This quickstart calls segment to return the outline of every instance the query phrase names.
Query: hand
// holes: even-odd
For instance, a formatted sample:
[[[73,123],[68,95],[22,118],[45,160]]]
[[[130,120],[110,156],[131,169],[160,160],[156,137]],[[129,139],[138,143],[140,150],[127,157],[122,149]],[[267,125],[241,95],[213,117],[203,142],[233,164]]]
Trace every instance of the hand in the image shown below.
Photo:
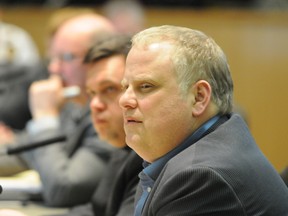
[[[3,123],[0,122],[0,145],[5,144],[13,143],[15,139],[15,135],[13,131],[13,130]]]
[[[26,215],[18,211],[10,209],[1,209],[0,212],[0,216],[26,216]]]
[[[47,116],[58,116],[61,108],[64,103],[64,98],[62,93],[64,88],[61,81],[60,77],[54,75],[49,78],[50,79],[33,82],[29,90],[29,103],[30,109],[33,119],[36,119],[41,118]]]

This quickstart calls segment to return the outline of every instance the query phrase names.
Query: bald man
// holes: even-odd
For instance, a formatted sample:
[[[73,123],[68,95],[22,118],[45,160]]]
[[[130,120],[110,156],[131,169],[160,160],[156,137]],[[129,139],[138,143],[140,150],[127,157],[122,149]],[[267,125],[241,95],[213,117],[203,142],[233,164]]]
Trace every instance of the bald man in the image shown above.
[[[30,168],[34,169],[39,173],[42,183],[43,197],[46,204],[50,206],[56,206],[67,207],[83,203],[88,201],[97,186],[103,171],[109,158],[111,147],[97,138],[97,135],[90,121],[90,116],[88,104],[88,98],[84,89],[86,73],[86,67],[82,63],[85,55],[93,40],[97,37],[97,33],[105,31],[114,32],[113,26],[106,18],[90,12],[86,14],[76,15],[67,19],[57,26],[54,33],[50,36],[48,53],[50,61],[49,60],[48,68],[50,75],[49,79],[40,81],[33,83],[30,89],[30,107],[32,115],[32,119],[27,126],[27,132],[28,136],[24,139],[33,140],[41,140],[56,136],[59,132],[67,135],[67,141],[58,143],[45,147],[36,149],[23,154],[23,158]],[[79,88],[74,95],[70,95],[69,100],[64,96],[65,88],[73,86]]]

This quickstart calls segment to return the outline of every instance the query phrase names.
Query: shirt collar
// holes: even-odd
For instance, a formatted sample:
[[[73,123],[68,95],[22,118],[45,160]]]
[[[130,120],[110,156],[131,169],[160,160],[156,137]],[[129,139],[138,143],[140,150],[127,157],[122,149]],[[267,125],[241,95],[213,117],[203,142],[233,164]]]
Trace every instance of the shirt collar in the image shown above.
[[[220,117],[218,114],[210,119],[201,126],[180,144],[180,145],[173,149],[165,155],[160,158],[151,164],[145,161],[144,162],[143,164],[144,168],[143,172],[155,181],[159,175],[161,171],[167,162],[176,155],[199,140],[212,125],[216,123]]]

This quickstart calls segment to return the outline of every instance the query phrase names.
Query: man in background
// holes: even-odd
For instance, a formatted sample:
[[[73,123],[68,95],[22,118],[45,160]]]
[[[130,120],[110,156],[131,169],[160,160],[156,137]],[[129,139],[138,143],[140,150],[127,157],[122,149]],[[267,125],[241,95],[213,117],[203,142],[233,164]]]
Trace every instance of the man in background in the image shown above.
[[[67,135],[67,140],[56,143],[52,145],[36,149],[23,154],[22,157],[28,165],[29,168],[37,171],[40,177],[42,184],[42,193],[45,204],[52,206],[71,206],[87,202],[90,198],[98,184],[110,155],[111,148],[105,143],[99,140],[91,122],[88,104],[88,96],[85,91],[86,67],[83,63],[84,57],[91,45],[92,41],[98,33],[103,31],[114,32],[114,28],[110,21],[100,15],[90,12],[78,14],[75,14],[67,19],[66,16],[58,21],[59,25],[55,27],[48,41],[48,56],[50,60],[48,64],[48,68],[50,76],[48,79],[35,82],[30,86],[30,108],[32,115],[32,119],[28,123],[24,135],[16,137],[18,143],[32,142],[36,140],[43,140],[63,134]],[[76,87],[80,90],[68,98],[63,95],[67,87]]]
[[[100,138],[115,147],[110,160],[99,185],[95,191],[90,202],[84,205],[74,207],[65,215],[74,216],[91,216],[95,215],[100,216],[125,216],[133,215],[134,207],[134,197],[139,179],[138,175],[142,168],[142,160],[134,151],[127,147],[125,140],[125,135],[123,127],[123,116],[118,102],[122,93],[121,82],[124,73],[126,56],[130,47],[130,37],[123,35],[106,33],[100,38],[99,34],[96,39],[84,60],[88,70],[86,81],[86,89],[91,98],[90,105],[92,116],[93,125],[97,131]],[[19,212],[11,212],[11,210],[0,210],[0,216],[2,212],[10,212],[12,216],[16,216]],[[44,210],[45,215],[49,215]]]
[[[86,81],[86,89],[91,98],[90,106],[93,124],[98,133],[100,138],[116,148],[111,155],[110,160],[99,185],[94,193],[90,202],[85,205],[72,208],[66,216],[91,216],[95,215],[100,216],[123,216],[132,215],[134,210],[134,196],[139,179],[138,175],[141,170],[142,164],[142,160],[134,151],[127,147],[125,140],[125,135],[123,127],[123,116],[118,102],[122,93],[121,82],[124,73],[125,67],[126,56],[130,47],[130,37],[124,35],[112,34],[104,34],[100,41],[97,37],[95,42],[85,58],[85,62],[88,67],[88,75]]]
[[[24,29],[11,23],[5,22],[5,12],[0,3],[0,129],[7,127],[11,128],[15,130],[20,130],[24,128],[26,123],[31,117],[28,105],[28,90],[31,83],[32,82],[42,77],[41,70],[40,57],[37,46],[29,33]],[[7,133],[7,140],[8,142],[11,134]],[[0,144],[6,141],[4,138],[0,140]]]
[[[144,29],[144,28],[146,24],[146,17],[144,7],[141,3],[140,1],[136,0],[109,0],[104,3],[102,8],[104,16],[108,18],[114,25],[118,32],[125,34],[128,34],[133,35],[138,32]]]

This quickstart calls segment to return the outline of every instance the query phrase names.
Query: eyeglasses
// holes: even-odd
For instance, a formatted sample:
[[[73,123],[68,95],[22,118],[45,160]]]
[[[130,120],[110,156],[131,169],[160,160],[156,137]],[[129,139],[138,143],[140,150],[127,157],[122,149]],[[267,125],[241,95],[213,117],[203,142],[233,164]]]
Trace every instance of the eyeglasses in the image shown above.
[[[83,56],[80,56],[72,53],[66,52],[68,53],[63,53],[56,56],[51,57],[47,60],[50,62],[56,60],[60,61],[61,62],[71,62],[78,59],[83,59]]]

